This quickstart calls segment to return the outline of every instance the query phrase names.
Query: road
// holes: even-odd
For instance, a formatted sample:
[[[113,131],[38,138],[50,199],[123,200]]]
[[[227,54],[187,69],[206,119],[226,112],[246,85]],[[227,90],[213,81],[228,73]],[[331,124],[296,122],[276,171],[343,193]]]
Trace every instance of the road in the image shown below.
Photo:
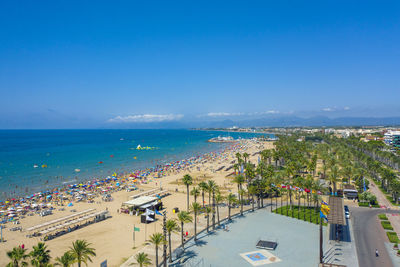
[[[384,242],[387,242],[386,235],[376,216],[381,213],[400,213],[399,210],[373,209],[368,208],[350,207],[351,215],[351,219],[353,222],[353,228],[359,264],[359,266],[366,267],[394,267],[386,249]],[[378,257],[375,256],[375,249],[378,249],[380,256]]]

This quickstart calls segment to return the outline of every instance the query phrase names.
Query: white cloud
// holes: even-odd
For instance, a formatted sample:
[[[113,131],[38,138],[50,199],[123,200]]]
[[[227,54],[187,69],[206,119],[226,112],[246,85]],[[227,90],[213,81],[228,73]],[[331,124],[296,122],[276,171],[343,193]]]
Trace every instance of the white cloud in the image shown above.
[[[322,111],[329,112],[331,112],[335,110],[334,108],[326,107],[328,108],[323,108]]]
[[[270,110],[265,112],[267,113],[265,114],[276,114],[281,113],[279,111],[275,110]]]
[[[180,120],[185,115],[179,114],[167,114],[163,115],[151,114],[143,114],[139,115],[119,116],[117,116],[108,120],[108,122],[113,123],[122,123],[143,122],[148,123],[151,122],[158,122],[169,121]]]
[[[246,115],[243,113],[235,113],[219,112],[210,112],[212,113],[208,113],[207,116],[212,117],[217,117],[232,116],[237,116]]]
[[[347,107],[347,106],[342,109],[346,110],[350,110],[350,107]]]

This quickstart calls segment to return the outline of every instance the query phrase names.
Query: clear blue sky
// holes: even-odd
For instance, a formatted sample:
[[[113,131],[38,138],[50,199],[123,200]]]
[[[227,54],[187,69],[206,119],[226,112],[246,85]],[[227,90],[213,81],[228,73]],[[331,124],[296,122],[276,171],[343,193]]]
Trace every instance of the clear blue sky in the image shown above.
[[[63,127],[95,127],[127,122],[168,121],[289,114],[300,116],[400,116],[400,1],[231,1],[1,1],[0,6],[0,128]]]

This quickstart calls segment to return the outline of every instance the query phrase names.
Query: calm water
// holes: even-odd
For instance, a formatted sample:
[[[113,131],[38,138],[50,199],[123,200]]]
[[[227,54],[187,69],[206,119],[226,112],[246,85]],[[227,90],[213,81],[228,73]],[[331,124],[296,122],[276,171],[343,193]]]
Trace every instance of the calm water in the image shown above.
[[[204,153],[223,149],[224,144],[208,143],[208,139],[219,135],[226,136],[230,135],[234,138],[250,138],[258,135],[249,133],[225,133],[209,131],[169,130],[1,130],[0,135],[0,199],[13,194],[19,195],[37,190],[42,190],[66,183],[71,183],[97,177],[105,177],[115,172],[121,172],[150,167]],[[139,144],[142,146],[157,147],[153,150],[135,150]],[[74,170],[80,168],[80,173]],[[42,165],[48,165],[43,169]]]

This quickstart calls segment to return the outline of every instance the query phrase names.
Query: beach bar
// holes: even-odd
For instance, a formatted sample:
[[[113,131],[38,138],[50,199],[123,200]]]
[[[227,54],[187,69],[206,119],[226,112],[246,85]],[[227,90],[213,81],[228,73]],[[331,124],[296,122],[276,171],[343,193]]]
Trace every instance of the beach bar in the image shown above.
[[[153,209],[153,207],[158,210],[162,208],[162,202],[158,200],[160,199],[158,197],[152,196],[141,196],[141,197],[130,200],[122,203],[122,208],[128,208],[141,211],[145,210],[147,208]]]

